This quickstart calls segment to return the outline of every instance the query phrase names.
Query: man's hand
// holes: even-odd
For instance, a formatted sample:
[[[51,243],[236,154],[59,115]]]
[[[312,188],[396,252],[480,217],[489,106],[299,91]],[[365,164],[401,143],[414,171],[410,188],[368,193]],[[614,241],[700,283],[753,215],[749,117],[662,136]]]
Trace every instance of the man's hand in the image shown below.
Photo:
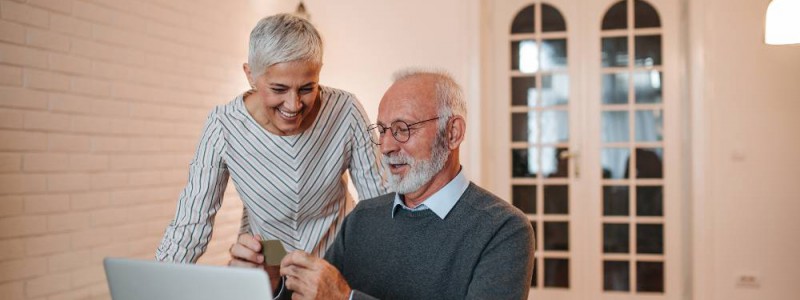
[[[329,263],[323,259],[313,256],[301,251],[294,251],[289,254],[282,260],[280,269],[281,275],[286,276],[286,288],[293,291],[293,300],[329,299],[345,300],[349,298],[351,289],[339,271]]]
[[[239,236],[237,243],[231,246],[229,250],[231,257],[231,259],[228,264],[229,266],[251,268],[262,268],[268,273],[273,291],[277,289],[280,279],[279,266],[264,266],[263,263],[265,258],[261,253],[261,243],[259,242],[261,239],[258,235],[254,236],[250,234],[244,233]]]

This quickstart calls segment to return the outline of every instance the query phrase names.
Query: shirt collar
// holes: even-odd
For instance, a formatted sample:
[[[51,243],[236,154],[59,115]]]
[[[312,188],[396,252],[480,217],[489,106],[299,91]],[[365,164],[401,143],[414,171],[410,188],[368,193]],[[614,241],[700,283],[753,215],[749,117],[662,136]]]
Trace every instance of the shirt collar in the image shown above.
[[[401,198],[399,193],[395,193],[394,204],[392,207],[392,219],[399,205],[403,209],[414,211],[429,209],[442,219],[444,219],[461,197],[469,185],[469,182],[464,174],[462,169],[451,181],[440,190],[436,192],[414,209],[412,209],[406,206]]]

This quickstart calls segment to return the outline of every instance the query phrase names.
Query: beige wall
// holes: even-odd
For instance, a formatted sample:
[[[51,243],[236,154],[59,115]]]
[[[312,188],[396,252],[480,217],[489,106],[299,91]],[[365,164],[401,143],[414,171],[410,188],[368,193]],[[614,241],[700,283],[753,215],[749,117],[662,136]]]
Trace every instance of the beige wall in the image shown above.
[[[763,44],[763,23],[768,0],[740,1],[712,0],[691,1],[693,46],[694,92],[694,123],[692,127],[695,159],[694,198],[695,299],[796,299],[800,293],[800,242],[798,238],[800,203],[800,158],[797,154],[800,142],[800,46],[771,46]],[[756,274],[761,281],[761,288],[739,288],[734,285],[739,275]]]
[[[186,168],[208,108],[228,101],[246,86],[239,69],[246,55],[246,35],[258,16],[294,8],[290,1],[138,0],[0,0],[0,299],[70,299],[107,298],[107,291],[100,262],[103,256],[151,257],[186,177]],[[766,46],[761,43],[764,12],[768,1],[687,0],[689,12],[691,95],[689,103],[692,174],[686,174],[691,184],[692,262],[693,299],[788,299],[800,293],[800,241],[796,237],[800,222],[797,184],[800,180],[800,158],[793,154],[800,146],[800,83],[800,48]],[[471,126],[478,128],[479,59],[478,0],[340,1],[305,1],[327,44],[322,83],[352,91],[360,98],[374,121],[379,100],[393,70],[409,65],[436,66],[450,70],[470,92]],[[214,240],[201,263],[222,264],[227,260],[226,250],[237,229],[240,205],[231,186],[217,224]],[[467,172],[482,160],[478,155],[479,135],[473,130],[466,150]],[[734,286],[737,275],[753,273],[761,279],[760,289],[744,289]],[[480,181],[480,172],[470,175]]]
[[[93,1],[53,0],[2,1],[0,10],[0,299],[70,299],[107,298],[107,289],[101,261],[104,256],[152,257],[163,230],[174,212],[175,201],[186,179],[188,164],[205,117],[211,106],[229,101],[247,85],[241,73],[241,64],[246,58],[247,35],[256,18],[250,1],[103,0]],[[237,231],[241,204],[235,199],[228,199],[217,224],[214,243],[201,262],[219,264],[226,262],[226,251]]]

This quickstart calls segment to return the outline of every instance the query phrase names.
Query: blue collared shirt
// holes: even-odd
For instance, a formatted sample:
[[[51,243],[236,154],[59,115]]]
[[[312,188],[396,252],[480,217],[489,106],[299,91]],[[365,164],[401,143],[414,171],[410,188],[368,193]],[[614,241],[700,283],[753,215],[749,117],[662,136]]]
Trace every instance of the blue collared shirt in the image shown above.
[[[455,178],[454,178],[440,190],[436,192],[415,208],[410,208],[406,206],[401,198],[400,194],[395,194],[394,204],[392,207],[391,215],[393,219],[398,207],[398,206],[406,210],[413,211],[420,211],[429,209],[442,219],[444,219],[458,201],[468,187],[469,186],[469,182],[464,174],[462,168],[459,172]]]

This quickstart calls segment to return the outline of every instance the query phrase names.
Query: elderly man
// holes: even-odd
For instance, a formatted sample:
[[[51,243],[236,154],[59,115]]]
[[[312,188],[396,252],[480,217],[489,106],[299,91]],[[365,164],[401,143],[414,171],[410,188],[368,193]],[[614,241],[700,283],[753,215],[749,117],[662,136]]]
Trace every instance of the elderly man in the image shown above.
[[[281,262],[280,273],[285,276],[285,287],[293,293],[294,299],[527,299],[534,261],[534,233],[526,216],[506,202],[469,181],[461,170],[459,148],[466,131],[466,108],[461,89],[449,75],[443,73],[410,70],[398,73],[393,84],[381,99],[377,124],[372,125],[374,143],[379,145],[391,188],[396,192],[361,202],[345,219],[341,229],[324,260],[300,251],[290,253]],[[232,265],[255,264],[264,260],[257,252],[260,246],[252,236],[244,235],[232,249]]]

